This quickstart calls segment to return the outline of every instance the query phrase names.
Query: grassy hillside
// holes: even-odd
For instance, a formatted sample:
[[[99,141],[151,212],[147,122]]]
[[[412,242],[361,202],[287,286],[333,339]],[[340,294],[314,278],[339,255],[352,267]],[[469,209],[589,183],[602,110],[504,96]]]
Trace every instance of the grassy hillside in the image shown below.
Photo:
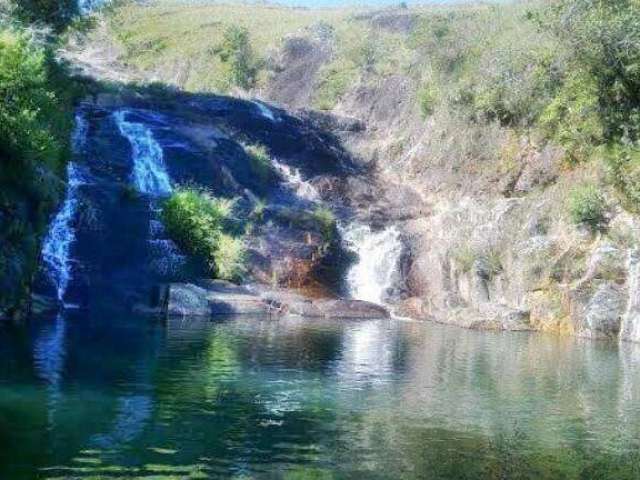
[[[448,151],[443,154],[496,158],[504,153],[504,131],[534,139],[534,143],[552,142],[566,149],[567,163],[574,165],[596,157],[607,160],[613,181],[629,203],[640,201],[640,186],[636,186],[637,143],[640,120],[640,23],[637,16],[640,0],[531,0],[499,5],[484,4],[443,7],[396,8],[381,15],[365,10],[329,9],[316,10],[258,5],[193,5],[160,1],[147,5],[124,5],[109,15],[111,28],[124,50],[124,61],[186,90],[222,91],[263,87],[278,73],[274,58],[288,35],[311,35],[324,39],[330,54],[315,80],[312,107],[331,111],[355,85],[373,84],[392,75],[402,75],[416,86],[413,100],[424,121],[435,117],[445,137],[468,133],[475,138],[474,145],[458,142],[465,151]]]
[[[126,4],[113,10],[109,16],[109,22],[116,38],[124,50],[123,60],[131,65],[146,71],[157,72],[161,79],[191,91],[227,91],[235,85],[229,83],[229,75],[219,52],[226,35],[232,27],[247,30],[249,39],[248,61],[257,72],[256,81],[265,81],[266,58],[271,49],[279,47],[279,41],[286,35],[319,22],[339,23],[349,12],[342,10],[314,10],[278,7],[263,5],[193,5],[168,2],[157,2],[150,5]]]

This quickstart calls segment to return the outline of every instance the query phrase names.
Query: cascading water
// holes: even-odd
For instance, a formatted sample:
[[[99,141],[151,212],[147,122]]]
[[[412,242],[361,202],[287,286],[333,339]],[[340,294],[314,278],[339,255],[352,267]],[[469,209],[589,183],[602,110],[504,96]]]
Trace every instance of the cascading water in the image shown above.
[[[399,275],[399,265],[403,247],[398,229],[394,225],[380,231],[374,231],[369,226],[358,223],[352,223],[347,225],[341,225],[340,230],[346,247],[358,255],[358,262],[352,266],[347,275],[347,283],[350,296],[355,299],[368,301],[379,304],[384,304]],[[321,198],[318,191],[310,182],[303,179],[299,170],[273,159],[272,163],[277,172],[283,177],[286,186],[300,198],[312,202],[320,202]]]
[[[128,121],[126,116],[132,112],[125,110],[121,110],[114,113],[114,118],[121,134],[128,140],[132,148],[133,162],[132,181],[138,191],[151,197],[149,201],[149,208],[151,215],[149,230],[150,266],[157,273],[164,276],[175,275],[186,262],[186,258],[180,251],[174,242],[168,237],[160,219],[161,210],[158,206],[155,197],[163,197],[171,194],[172,190],[171,181],[165,165],[163,149],[155,138],[151,129],[142,123]],[[144,112],[146,116],[155,121],[161,120],[152,112]]]
[[[367,301],[383,305],[387,300],[389,291],[393,288],[399,273],[399,265],[403,247],[399,231],[394,225],[379,231],[372,230],[369,226],[357,223],[353,223],[349,225],[341,227],[342,237],[347,247],[358,255],[358,262],[352,266],[347,275],[347,280],[350,296],[355,299]]]
[[[127,116],[131,113],[127,110],[121,110],[114,113],[114,118],[121,134],[130,142],[133,153],[133,162],[132,181],[139,192],[153,196],[166,196],[172,192],[171,182],[164,163],[162,148],[155,139],[151,130],[142,123],[128,121]]]
[[[74,162],[69,162],[67,167],[68,183],[67,192],[62,207],[55,217],[43,244],[42,255],[48,277],[55,286],[58,300],[62,303],[72,273],[70,257],[71,247],[76,235],[73,223],[78,204],[78,189],[84,183],[77,166]],[[79,111],[75,119],[75,126],[72,136],[72,145],[74,153],[78,153],[84,148],[88,127],[87,121]]]
[[[299,198],[313,202],[322,200],[316,188],[309,182],[303,179],[299,170],[273,159],[271,164],[284,180],[285,185],[296,194]]]
[[[271,110],[271,109],[261,102],[256,100],[252,100],[251,103],[253,103],[257,108],[257,109],[261,116],[273,122],[277,121],[276,117]]]

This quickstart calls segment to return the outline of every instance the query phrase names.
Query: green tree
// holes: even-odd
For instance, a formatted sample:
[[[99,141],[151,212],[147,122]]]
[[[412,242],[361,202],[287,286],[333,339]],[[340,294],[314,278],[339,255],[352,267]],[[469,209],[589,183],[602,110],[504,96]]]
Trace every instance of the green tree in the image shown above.
[[[44,23],[52,26],[57,30],[63,29],[75,16],[78,12],[78,4],[77,0],[13,0],[16,6],[18,15],[25,21],[29,23]]]
[[[249,31],[245,28],[234,25],[230,25],[224,32],[222,41],[214,52],[220,59],[225,69],[225,79],[227,87],[236,86],[243,88],[249,88],[253,86],[255,82],[256,72],[256,63],[250,43],[250,38]]]

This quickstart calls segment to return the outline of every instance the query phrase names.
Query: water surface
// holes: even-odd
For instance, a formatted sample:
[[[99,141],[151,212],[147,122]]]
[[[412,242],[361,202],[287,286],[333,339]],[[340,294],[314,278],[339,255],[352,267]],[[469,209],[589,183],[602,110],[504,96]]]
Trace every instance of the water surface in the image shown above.
[[[245,318],[209,321],[187,319],[165,323],[106,311],[98,316],[78,312],[21,327],[0,326],[0,479],[107,478],[368,479],[481,478],[638,478],[640,427],[640,351],[635,345],[615,345],[537,335],[483,333],[422,323],[387,320],[359,322]]]

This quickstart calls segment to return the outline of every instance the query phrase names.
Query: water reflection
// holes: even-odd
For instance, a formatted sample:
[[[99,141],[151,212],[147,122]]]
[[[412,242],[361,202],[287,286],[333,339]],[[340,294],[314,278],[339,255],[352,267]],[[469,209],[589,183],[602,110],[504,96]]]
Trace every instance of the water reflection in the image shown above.
[[[535,335],[480,333],[424,324],[390,320],[354,322],[238,318],[219,322],[183,320],[159,324],[140,318],[109,316],[67,320],[61,317],[33,333],[35,340],[30,358],[16,354],[26,331],[0,330],[0,351],[20,360],[14,368],[0,370],[0,478],[23,479],[40,478],[377,478],[633,478],[637,474],[640,408],[639,349],[634,344],[617,345]]]
[[[43,380],[47,386],[47,405],[48,429],[52,431],[55,427],[55,416],[61,395],[61,384],[63,376],[64,363],[66,354],[66,322],[62,313],[57,315],[54,324],[44,326],[36,337],[33,350],[34,367],[39,378]]]

